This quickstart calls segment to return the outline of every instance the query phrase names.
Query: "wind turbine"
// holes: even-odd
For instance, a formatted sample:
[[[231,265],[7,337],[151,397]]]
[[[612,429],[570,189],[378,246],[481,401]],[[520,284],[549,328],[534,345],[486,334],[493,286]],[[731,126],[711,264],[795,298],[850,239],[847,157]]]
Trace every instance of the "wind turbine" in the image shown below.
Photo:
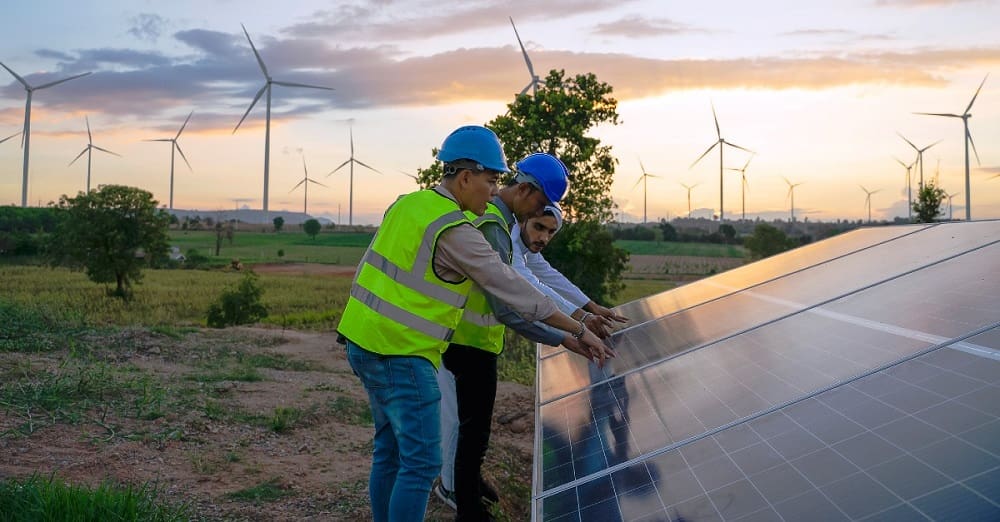
[[[911,168],[915,165],[916,161],[915,159],[909,166],[901,160],[897,158],[893,157],[896,161],[906,169],[906,183],[907,187],[908,207],[908,220],[912,220],[912,203],[911,180]]]
[[[193,114],[193,110],[186,119],[177,133],[174,138],[154,139],[148,139],[143,141],[158,142],[171,142],[171,148],[170,180],[169,201],[169,209],[173,211],[174,177],[174,164],[175,156],[174,151],[179,152],[185,162],[191,171],[193,170],[180,147],[177,141],[187,124]]]
[[[308,184],[313,183],[328,188],[327,186],[317,181],[313,180],[309,178],[305,160],[303,154],[302,158],[305,177],[296,185],[288,192],[292,192],[300,186],[305,184],[304,193],[304,208],[303,213],[307,215]]]
[[[794,188],[802,184],[803,182],[792,184],[788,179],[783,177],[784,181],[788,184],[789,188],[787,195],[791,199],[790,216],[790,221],[794,223]]]
[[[420,184],[420,180],[417,176],[410,173],[402,170],[398,170],[398,172],[414,180],[414,181],[418,186],[418,188]]]
[[[937,144],[943,140],[939,140],[923,148],[919,148],[904,136],[898,132],[896,133],[913,148],[917,153],[917,161],[920,166],[920,175],[918,187],[922,190],[924,183],[923,168],[924,164],[922,156],[923,152],[927,150]]]
[[[957,192],[948,195],[949,207],[949,221],[953,220],[953,214],[952,210],[953,208],[952,201],[953,197],[959,194],[959,192]]]
[[[88,156],[88,162],[86,190],[89,194],[91,185],[91,168],[92,150],[96,149],[100,151],[120,157],[120,155],[106,149],[93,145],[92,140],[92,135],[89,123],[89,117],[85,116],[86,126],[87,124],[88,140],[88,145],[67,165],[70,166],[81,157],[85,152]]]
[[[359,160],[354,158],[353,128],[351,125],[350,130],[350,157],[337,167],[327,174],[327,178],[345,166],[349,166],[349,225],[353,225],[353,184],[354,164],[357,164],[369,169],[377,173],[382,174],[381,172]]]
[[[876,193],[882,189],[873,190],[875,191],[870,191],[862,185],[858,186],[866,193],[865,206],[867,207],[868,217],[868,223],[871,223],[871,196]]]
[[[747,182],[745,172],[748,166],[754,155],[751,155],[746,162],[742,168],[728,168],[727,170],[737,171],[741,173],[741,195],[742,215],[741,219],[745,221],[745,192],[748,185]]]
[[[754,154],[755,152],[727,141],[722,137],[713,102],[712,107],[713,117],[717,132],[717,141],[712,144],[708,149],[691,164],[690,169],[709,153],[714,147],[719,146],[720,162],[719,161],[720,184],[720,205],[719,220],[722,221],[724,217],[723,200],[723,150],[726,145]]]
[[[684,187],[687,191],[688,216],[690,219],[691,211],[691,193],[692,189],[699,185],[701,183],[697,183],[693,185],[689,186],[683,183],[679,184]]]
[[[522,90],[518,95],[523,95],[527,92],[529,88],[532,89],[532,94],[533,96],[537,95],[537,90],[540,79],[535,73],[532,64],[518,33],[511,16],[509,19],[513,28],[523,55],[530,77],[530,81]]]
[[[266,91],[266,112],[265,135],[264,166],[264,182],[262,206],[262,210],[266,213],[268,209],[269,163],[271,101],[272,85],[279,85],[289,87],[297,87],[326,90],[333,90],[332,88],[298,83],[279,81],[272,79],[259,53],[256,49],[245,27],[241,25],[250,45],[265,79],[265,83],[256,94],[252,102],[232,133],[235,133],[257,102]]]
[[[45,89],[59,84],[91,74],[90,72],[75,75],[70,77],[36,86],[32,85],[0,61],[1,66],[14,76],[16,80],[22,84],[26,92],[26,99],[24,123],[22,134],[22,145],[24,150],[23,161],[22,197],[21,206],[26,208],[27,200],[29,161],[30,139],[30,125],[31,103],[33,92],[39,90]]]
[[[647,217],[647,178],[652,177],[660,177],[658,176],[647,173],[640,159],[639,161],[642,174],[639,178],[636,183],[632,188],[634,190],[637,185],[641,182],[643,183],[644,191],[644,208],[643,223],[648,222]]]
[[[964,112],[961,115],[949,113],[916,113],[916,114],[959,118],[963,120],[964,132],[965,154],[965,175],[966,211],[966,221],[971,221],[970,180],[969,144],[971,144],[977,160],[977,164],[981,165],[968,125],[968,119],[973,115],[969,112],[981,89],[989,75],[987,73]]]

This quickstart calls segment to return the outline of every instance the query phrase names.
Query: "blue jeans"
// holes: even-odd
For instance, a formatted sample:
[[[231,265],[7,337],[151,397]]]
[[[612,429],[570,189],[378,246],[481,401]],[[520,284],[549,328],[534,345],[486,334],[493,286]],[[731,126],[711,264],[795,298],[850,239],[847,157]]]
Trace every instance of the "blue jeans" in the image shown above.
[[[369,491],[374,522],[422,521],[433,482],[441,468],[439,415],[440,409],[440,393],[436,378],[436,368],[427,360],[420,357],[386,357],[366,350],[348,340],[347,345],[347,356],[354,373],[360,378],[368,394],[375,427],[373,463],[370,476]]]

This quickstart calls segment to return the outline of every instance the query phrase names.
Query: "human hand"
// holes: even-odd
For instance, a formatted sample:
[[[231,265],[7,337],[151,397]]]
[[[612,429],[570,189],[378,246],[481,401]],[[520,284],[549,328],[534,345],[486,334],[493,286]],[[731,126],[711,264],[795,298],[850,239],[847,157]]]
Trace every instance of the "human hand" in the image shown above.
[[[585,314],[583,321],[589,330],[602,339],[607,338],[610,334],[609,328],[611,327],[611,321],[604,317],[589,312]]]
[[[610,326],[610,321],[614,321],[624,323],[628,321],[628,318],[624,317],[605,307],[591,301],[590,306],[587,307],[589,312],[593,313],[594,315],[599,316],[608,320],[608,326]]]
[[[583,335],[578,339],[568,336],[563,344],[571,351],[580,355],[595,363],[599,368],[603,366],[606,360],[616,357],[616,353],[607,346],[591,331],[585,330]]]

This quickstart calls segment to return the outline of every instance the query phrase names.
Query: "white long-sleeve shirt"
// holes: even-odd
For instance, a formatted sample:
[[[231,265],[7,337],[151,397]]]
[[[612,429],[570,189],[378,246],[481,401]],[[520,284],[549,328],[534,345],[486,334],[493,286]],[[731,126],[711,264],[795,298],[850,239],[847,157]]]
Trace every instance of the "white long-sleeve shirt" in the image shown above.
[[[511,240],[513,247],[513,268],[543,293],[554,301],[561,311],[568,315],[587,304],[590,300],[582,291],[562,274],[551,266],[541,253],[532,253],[520,238],[520,223],[511,230]]]

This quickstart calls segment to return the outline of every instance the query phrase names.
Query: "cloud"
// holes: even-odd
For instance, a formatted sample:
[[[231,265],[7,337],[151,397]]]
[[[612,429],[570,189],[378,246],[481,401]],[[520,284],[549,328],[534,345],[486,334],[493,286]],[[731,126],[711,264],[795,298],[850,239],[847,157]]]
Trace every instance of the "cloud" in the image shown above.
[[[598,35],[611,36],[618,36],[632,38],[641,38],[672,35],[697,32],[708,32],[672,20],[663,18],[657,19],[644,18],[639,15],[630,15],[613,22],[598,24],[591,32]]]
[[[137,39],[152,42],[156,42],[161,34],[165,21],[163,18],[155,14],[145,13],[141,13],[129,19],[132,26],[128,29],[128,33],[136,37]]]
[[[905,8],[924,7],[936,7],[963,4],[979,3],[984,0],[875,0],[874,5],[881,7],[901,7]]]
[[[400,41],[463,33],[474,30],[493,28],[507,30],[508,16],[518,23],[535,20],[546,21],[572,13],[576,15],[598,12],[619,7],[632,0],[550,0],[543,2],[528,0],[500,1],[483,0],[467,2],[457,2],[446,6],[424,0],[397,2],[375,2],[369,6],[345,5],[332,10],[317,11],[309,16],[307,21],[293,25],[283,30],[285,34],[295,37],[318,38],[340,37],[350,35],[361,37],[377,37],[381,40]]]

